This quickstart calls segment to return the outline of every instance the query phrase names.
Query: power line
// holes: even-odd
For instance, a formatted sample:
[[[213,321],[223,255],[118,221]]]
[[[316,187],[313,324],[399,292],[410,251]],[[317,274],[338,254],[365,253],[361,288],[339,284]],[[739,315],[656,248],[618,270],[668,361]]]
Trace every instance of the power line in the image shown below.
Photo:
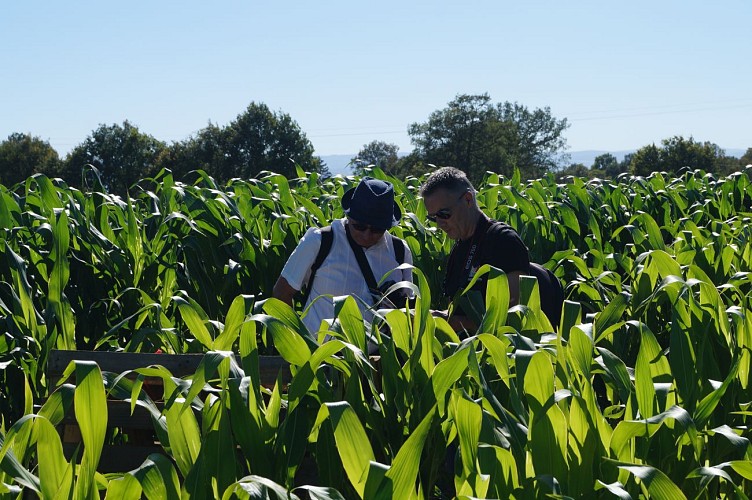
[[[734,101],[725,101],[722,103],[708,103],[688,104],[670,105],[630,108],[607,111],[596,111],[579,113],[581,115],[596,115],[604,113],[622,113],[620,114],[608,114],[604,116],[577,117],[578,113],[572,113],[568,115],[573,117],[570,121],[583,121],[607,119],[623,118],[647,116],[673,114],[690,113],[695,112],[745,108],[752,107],[752,100],[748,99]],[[691,107],[687,109],[665,109],[668,108],[685,107],[686,105]],[[657,111],[635,112],[632,111],[655,110]],[[733,102],[736,104],[727,104]],[[717,104],[726,104],[720,106]]]

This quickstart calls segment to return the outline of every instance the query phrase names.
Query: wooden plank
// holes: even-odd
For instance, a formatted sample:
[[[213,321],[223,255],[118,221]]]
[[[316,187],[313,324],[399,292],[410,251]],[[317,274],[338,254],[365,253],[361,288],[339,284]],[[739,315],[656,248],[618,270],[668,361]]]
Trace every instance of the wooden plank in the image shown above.
[[[132,429],[153,429],[153,423],[149,411],[141,406],[137,405],[134,410],[133,414],[130,413],[130,402],[122,400],[107,400],[108,418],[108,427],[118,427]],[[71,425],[76,424],[75,412],[71,411],[66,413],[60,424]],[[157,408],[162,411],[163,406],[163,402],[156,402]]]
[[[141,445],[105,445],[102,450],[102,454],[97,469],[100,473],[123,472],[129,471],[138,468],[146,459],[152,453],[159,453],[169,458],[169,457],[160,444],[143,444]],[[64,443],[63,448],[67,460],[70,460],[76,447],[83,445],[70,443]],[[82,449],[78,455],[80,460]]]
[[[183,377],[194,374],[204,355],[200,354],[167,354],[96,351],[51,350],[48,361],[47,371],[51,379],[56,380],[73,360],[87,360],[96,362],[101,370],[117,373],[155,365],[162,365],[177,377]],[[261,384],[268,387],[273,386],[276,380],[279,374],[283,383],[289,383],[291,376],[288,363],[280,356],[259,356],[259,372]]]
[[[150,453],[164,453],[154,434],[154,426],[149,411],[137,404],[132,415],[130,402],[117,399],[108,399],[108,429],[118,428],[127,438],[128,443],[117,445],[105,445],[98,470],[102,472],[121,472],[131,470],[140,466]],[[204,354],[166,354],[51,350],[48,361],[47,375],[54,384],[72,360],[84,360],[97,362],[101,370],[116,373],[156,365],[165,366],[175,377],[183,377],[193,375],[203,358]],[[289,364],[279,356],[259,356],[259,372],[261,384],[268,387],[274,386],[279,376],[281,382],[286,385],[292,380]],[[75,447],[81,444],[81,438],[74,411],[68,411],[59,427],[63,436],[64,448],[69,459]],[[162,386],[160,377],[147,377],[143,384],[145,389],[152,387],[151,396],[161,395]],[[154,401],[158,409],[162,410],[164,402]],[[196,417],[200,419],[200,412]]]

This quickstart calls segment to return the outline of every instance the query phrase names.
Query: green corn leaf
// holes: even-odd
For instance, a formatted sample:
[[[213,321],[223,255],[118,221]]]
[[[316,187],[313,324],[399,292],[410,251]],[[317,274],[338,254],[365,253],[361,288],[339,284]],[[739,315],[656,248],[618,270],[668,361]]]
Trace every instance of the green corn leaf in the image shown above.
[[[258,314],[251,317],[250,319],[264,324],[271,335],[273,339],[274,345],[284,359],[292,365],[301,366],[305,364],[310,358],[311,352],[303,337],[298,333],[291,329],[281,321],[271,316]]]
[[[609,446],[615,453],[619,460],[626,461],[633,460],[634,456],[631,453],[630,448],[632,441],[635,437],[651,437],[663,426],[666,421],[670,420],[679,424],[694,442],[696,435],[696,426],[689,413],[681,407],[673,406],[666,411],[647,419],[632,421],[626,420],[619,422],[615,429]]]
[[[356,346],[362,351],[366,352],[368,351],[365,328],[363,317],[355,299],[351,296],[343,296],[334,298],[334,312],[346,341]]]
[[[70,364],[75,364],[76,386],[74,397],[75,414],[81,433],[84,449],[80,470],[77,472],[76,496],[83,498],[93,494],[96,487],[94,480],[97,468],[103,447],[108,418],[107,404],[102,374],[97,364],[93,362],[76,360]]]
[[[43,498],[55,498],[58,492],[71,492],[73,483],[73,465],[68,463],[64,455],[61,440],[54,426],[45,418],[35,418],[32,439],[36,441],[39,479]]]
[[[450,389],[455,382],[464,374],[468,367],[468,350],[469,344],[465,344],[464,346],[447,358],[437,364],[431,377],[433,392],[436,401],[441,415],[446,414],[446,406]]]
[[[660,228],[653,217],[646,213],[641,213],[636,216],[635,221],[642,223],[646,230],[650,244],[652,249],[664,250],[666,248]]]
[[[606,372],[614,382],[618,391],[621,401],[626,402],[632,393],[632,383],[626,366],[623,361],[610,351],[608,349],[597,347],[598,352],[601,354],[602,364]]]
[[[334,435],[338,452],[348,478],[358,494],[363,496],[370,462],[374,460],[374,455],[365,430],[349,403],[343,402],[324,403],[320,408],[315,427],[319,426],[328,418]]]
[[[141,466],[135,470],[128,473],[135,477],[143,490],[145,496],[150,500],[156,500],[160,499],[169,500],[177,500],[180,496],[180,487],[178,477],[173,464],[168,458],[160,454],[150,454]]]
[[[492,361],[492,363],[502,381],[507,385],[509,384],[510,374],[509,362],[507,358],[507,350],[510,345],[510,340],[506,337],[500,337],[490,334],[480,334],[477,338],[488,352]]]
[[[581,322],[582,306],[579,302],[565,300],[563,306],[561,321],[558,330],[564,340],[568,340],[571,329]]]
[[[304,485],[294,489],[293,491],[304,490],[311,500],[345,500],[344,496],[340,492],[333,488],[329,487],[323,487]]]
[[[309,333],[301,319],[289,305],[273,297],[264,302],[263,309],[266,313],[280,320],[293,330],[297,332],[302,336],[308,339],[311,344],[315,345],[315,340]]]
[[[106,493],[105,500],[139,500],[142,496],[142,488],[137,479],[130,475],[125,475],[119,478],[110,480],[108,484]]]
[[[737,461],[732,461],[719,465],[719,467],[727,466],[731,467],[734,471],[743,477],[748,480],[752,480],[752,460],[735,460]]]
[[[709,420],[711,415],[714,411],[731,383],[736,377],[740,363],[739,358],[737,358],[732,365],[726,378],[720,387],[703,398],[698,405],[693,417],[698,428],[703,428]]]
[[[480,273],[487,270],[489,275],[487,282],[485,304],[486,311],[478,331],[480,333],[493,333],[498,331],[505,325],[510,301],[508,280],[507,276],[502,270],[486,264],[481,267],[477,272]]]
[[[671,324],[670,339],[670,349],[669,360],[679,393],[684,401],[684,406],[689,409],[693,409],[696,404],[697,393],[699,392],[697,372],[697,359],[695,353],[695,349],[691,337],[694,333],[683,327],[676,314]],[[683,307],[680,303],[674,307]]]
[[[487,493],[487,498],[511,498],[512,492],[519,487],[519,482],[517,466],[514,456],[511,451],[501,447],[480,443],[478,451],[478,455],[479,469],[481,473],[488,476],[489,490]]]
[[[256,475],[250,475],[241,479],[228,487],[224,492],[222,496],[222,500],[240,499],[245,500],[300,500],[297,496],[289,493],[285,487],[276,483],[270,479]]]
[[[470,477],[476,469],[477,465],[477,454],[481,430],[482,416],[482,410],[480,406],[475,403],[464,398],[460,392],[456,390],[452,392],[452,410],[451,414],[456,425],[459,437],[460,451],[462,458],[462,477],[466,479]]]
[[[201,435],[196,418],[192,410],[184,411],[185,407],[191,407],[185,399],[177,398],[165,412],[170,451],[177,464],[181,474],[186,478],[196,462],[201,446]]]
[[[619,468],[627,471],[636,477],[640,479],[650,497],[659,500],[671,500],[686,499],[686,497],[678,486],[674,483],[662,472],[654,467],[633,465],[619,465]]]
[[[227,314],[223,331],[213,342],[214,349],[218,351],[224,351],[231,350],[235,342],[239,337],[247,313],[252,310],[254,299],[254,295],[238,295],[232,302]]]
[[[75,323],[70,304],[64,293],[65,288],[68,283],[70,275],[70,267],[68,259],[68,255],[70,244],[70,234],[66,212],[61,211],[58,217],[52,219],[54,237],[53,244],[53,251],[55,259],[50,278],[48,290],[48,304],[52,309],[56,318],[58,328],[57,347],[63,349],[75,349]]]
[[[525,325],[526,329],[534,330],[540,333],[553,332],[554,328],[547,316],[542,312],[541,305],[539,287],[538,281],[535,277],[522,275],[520,278],[520,304],[527,307],[527,317]]]
[[[239,367],[236,364],[232,352],[228,351],[212,351],[206,353],[202,358],[197,368],[192,380],[189,391],[186,397],[187,401],[192,402],[200,393],[204,389],[205,385],[218,371],[222,371],[222,367],[224,366],[225,373],[223,377],[227,378],[227,371],[231,372],[236,377],[240,375]],[[187,409],[189,405],[184,405],[183,410]]]
[[[133,261],[133,286],[139,286],[140,281],[144,266],[144,244],[141,235],[141,223],[138,219],[129,198],[125,214],[127,219],[127,247]]]
[[[436,413],[435,405],[425,416],[421,422],[409,436],[397,453],[391,466],[386,473],[386,477],[389,481],[382,481],[378,491],[374,498],[416,498],[415,485],[420,466],[420,459],[428,433]]]
[[[568,351],[572,360],[574,365],[586,379],[590,380],[590,370],[593,359],[593,340],[582,330],[578,328],[573,328],[570,332],[569,347]]]
[[[623,292],[611,299],[611,300],[604,310],[598,313],[595,320],[594,325],[595,334],[596,338],[595,343],[597,344],[623,322],[623,315],[630,301],[630,296]]]
[[[178,300],[178,306],[182,319],[188,327],[191,333],[205,348],[210,350],[214,348],[214,341],[205,323],[193,305],[181,299],[182,300]]]
[[[261,403],[256,399],[256,392],[253,388],[250,376],[240,379],[230,379],[228,386],[230,398],[230,419],[235,437],[246,459],[250,465],[250,470],[269,477],[272,473],[272,461],[267,455],[272,451],[267,447],[265,447],[264,438],[262,434],[263,417]]]
[[[40,480],[20,463],[13,449],[19,447],[16,442],[16,436],[20,437],[22,449],[17,450],[18,455],[25,455],[27,452],[26,444],[31,433],[30,429],[33,424],[34,415],[25,415],[13,424],[5,437],[0,434],[0,468],[7,476],[12,478],[20,485],[37,493],[40,493]]]
[[[549,399],[554,398],[554,373],[548,353],[540,351],[533,355],[527,368],[524,378],[524,388],[530,407],[530,416],[528,442],[536,475],[550,474],[555,478],[565,479],[567,473],[567,461],[566,457],[567,441],[567,424],[565,416],[558,405],[549,403]]]

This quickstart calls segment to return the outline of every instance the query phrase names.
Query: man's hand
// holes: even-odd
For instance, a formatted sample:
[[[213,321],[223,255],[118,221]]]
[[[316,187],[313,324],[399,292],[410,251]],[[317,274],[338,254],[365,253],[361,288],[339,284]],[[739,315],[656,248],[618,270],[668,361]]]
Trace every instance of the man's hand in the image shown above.
[[[477,325],[469,317],[461,315],[453,315],[450,317],[447,310],[431,310],[432,316],[441,318],[447,321],[455,332],[461,332],[465,331],[469,332],[473,332],[477,329]]]
[[[288,282],[285,278],[279,277],[273,288],[272,296],[286,303],[291,306],[293,306],[294,295],[299,291],[295,290]]]
[[[430,311],[432,316],[441,318],[445,320],[448,320],[448,311],[446,310],[432,310]]]

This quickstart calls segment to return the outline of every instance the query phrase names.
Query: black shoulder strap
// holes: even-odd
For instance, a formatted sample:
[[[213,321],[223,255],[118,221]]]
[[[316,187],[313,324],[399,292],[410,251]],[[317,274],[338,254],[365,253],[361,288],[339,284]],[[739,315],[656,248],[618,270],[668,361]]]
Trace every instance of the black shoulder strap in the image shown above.
[[[378,286],[362,247],[354,241],[350,233],[349,227],[347,224],[345,228],[348,241],[353,251],[359,266],[364,277],[367,285],[372,290],[377,290]]]
[[[395,258],[398,264],[403,264],[405,257],[405,242],[399,238],[395,236],[390,234],[392,241],[394,249],[395,254]]]
[[[331,250],[333,239],[332,226],[326,226],[321,229],[321,245],[316,257],[311,267],[310,275],[302,300],[303,307],[307,303],[315,277],[317,269],[321,266]]]

